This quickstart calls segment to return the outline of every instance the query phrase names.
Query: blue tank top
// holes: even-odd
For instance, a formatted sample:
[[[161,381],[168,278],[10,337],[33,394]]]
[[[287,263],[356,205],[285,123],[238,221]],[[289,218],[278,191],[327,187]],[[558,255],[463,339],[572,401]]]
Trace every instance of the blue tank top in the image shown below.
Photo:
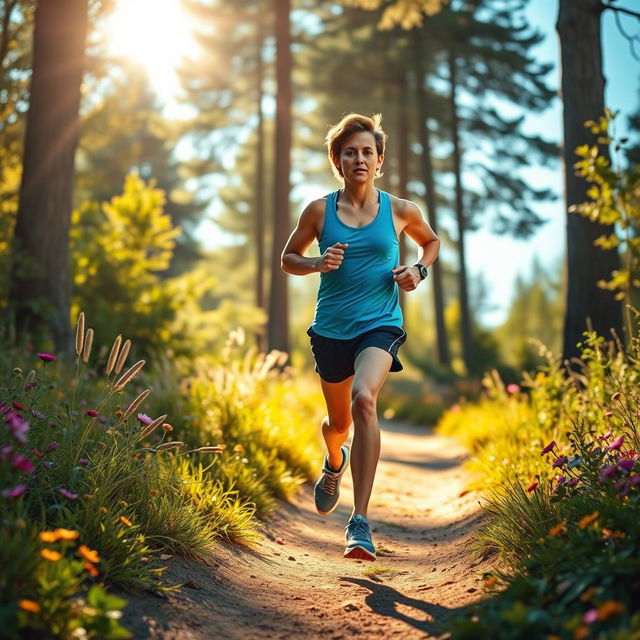
[[[318,241],[321,253],[337,242],[348,244],[339,270],[322,273],[314,319],[310,329],[322,336],[337,339],[351,339],[362,333],[380,326],[402,326],[403,319],[399,301],[398,287],[394,280],[392,270],[399,265],[399,244],[394,225],[389,194],[379,190],[379,207],[377,215],[370,223],[356,228],[344,224],[337,215],[337,200],[339,191],[327,195],[323,230]]]

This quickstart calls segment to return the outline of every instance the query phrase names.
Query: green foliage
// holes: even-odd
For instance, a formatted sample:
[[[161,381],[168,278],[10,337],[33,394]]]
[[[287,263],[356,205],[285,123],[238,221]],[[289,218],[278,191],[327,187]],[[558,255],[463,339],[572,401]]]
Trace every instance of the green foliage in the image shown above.
[[[507,587],[475,609],[472,617],[456,620],[451,627],[453,639],[499,637],[507,640],[524,637],[585,638],[634,638],[640,630],[639,542],[640,538],[640,434],[638,393],[640,343],[634,339],[631,353],[590,333],[582,345],[582,358],[569,370],[548,352],[543,353],[547,361],[534,376],[526,375],[521,385],[504,385],[496,374],[485,379],[486,396],[478,405],[462,405],[447,413],[439,425],[442,432],[462,437],[475,453],[470,466],[479,473],[477,484],[487,495],[487,520],[476,540],[483,553],[497,553],[501,558],[501,570],[485,577],[487,586]]]

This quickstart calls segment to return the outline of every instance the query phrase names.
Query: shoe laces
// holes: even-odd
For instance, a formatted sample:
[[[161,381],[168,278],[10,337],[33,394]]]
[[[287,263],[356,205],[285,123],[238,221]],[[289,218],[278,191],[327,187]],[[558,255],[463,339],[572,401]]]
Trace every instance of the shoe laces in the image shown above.
[[[322,477],[321,482],[321,486],[323,490],[330,495],[335,495],[337,488],[337,483],[339,478],[339,474],[330,472],[325,470]]]
[[[350,537],[355,538],[364,539],[369,540],[371,535],[368,522],[364,519],[357,519],[351,520],[348,524],[348,532]]]

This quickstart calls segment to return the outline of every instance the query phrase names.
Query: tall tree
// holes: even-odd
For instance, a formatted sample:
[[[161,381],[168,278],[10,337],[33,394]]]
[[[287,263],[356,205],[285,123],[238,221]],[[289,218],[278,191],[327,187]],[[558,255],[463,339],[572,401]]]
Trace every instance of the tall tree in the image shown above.
[[[290,0],[274,0],[276,48],[276,100],[274,178],[273,241],[271,268],[271,279],[268,328],[268,347],[289,352],[288,317],[288,300],[287,279],[280,266],[282,250],[286,241],[290,225],[290,179],[292,124],[291,106],[292,102],[291,79],[292,67],[290,20]]]
[[[36,4],[33,44],[33,71],[26,128],[22,178],[14,240],[16,259],[13,264],[10,300],[18,330],[25,333],[35,330],[44,323],[48,325],[58,350],[65,351],[70,347],[70,325],[69,230],[72,205],[74,158],[78,135],[80,95],[88,20],[88,0],[41,0]],[[23,262],[16,258],[24,255],[32,268],[25,270]]]
[[[575,150],[580,145],[593,142],[588,140],[583,124],[588,120],[597,120],[604,110],[604,93],[605,79],[603,73],[601,43],[601,15],[604,7],[600,0],[560,0],[556,27],[560,38],[562,78],[565,192],[566,208],[586,200],[587,185],[583,179],[575,175],[573,167],[576,161]],[[591,221],[581,216],[567,213],[566,309],[564,326],[563,353],[565,359],[578,355],[577,343],[582,340],[584,331],[590,326],[601,335],[608,336],[611,329],[622,335],[622,317],[620,303],[615,300],[613,292],[600,288],[598,282],[609,278],[611,273],[620,266],[617,250],[602,252],[594,243],[599,236],[613,234],[612,227]]]

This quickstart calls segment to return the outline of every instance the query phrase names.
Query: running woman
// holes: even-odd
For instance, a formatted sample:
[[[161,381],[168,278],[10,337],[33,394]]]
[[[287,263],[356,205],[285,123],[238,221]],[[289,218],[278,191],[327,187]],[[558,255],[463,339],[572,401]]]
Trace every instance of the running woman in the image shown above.
[[[414,291],[427,275],[427,268],[436,260],[441,242],[413,203],[374,188],[374,180],[380,176],[387,136],[381,128],[381,115],[369,117],[351,113],[329,130],[326,140],[331,168],[342,185],[339,190],[310,203],[303,211],[282,253],[282,269],[289,274],[301,276],[320,271],[321,279],[314,319],[307,332],[327,407],[327,414],[322,423],[322,432],[327,450],[320,477],[314,489],[316,509],[322,516],[331,513],[337,505],[341,478],[351,460],[354,495],[354,508],[345,530],[346,540],[345,558],[376,560],[367,513],[380,451],[380,434],[377,416],[377,396],[389,372],[403,370],[396,353],[406,338],[400,305],[398,287],[406,291]],[[399,237],[403,232],[418,245],[418,261],[412,265],[399,265]],[[316,239],[321,253],[320,257],[306,257],[305,252]],[[355,428],[350,452],[345,444],[351,425]]]

